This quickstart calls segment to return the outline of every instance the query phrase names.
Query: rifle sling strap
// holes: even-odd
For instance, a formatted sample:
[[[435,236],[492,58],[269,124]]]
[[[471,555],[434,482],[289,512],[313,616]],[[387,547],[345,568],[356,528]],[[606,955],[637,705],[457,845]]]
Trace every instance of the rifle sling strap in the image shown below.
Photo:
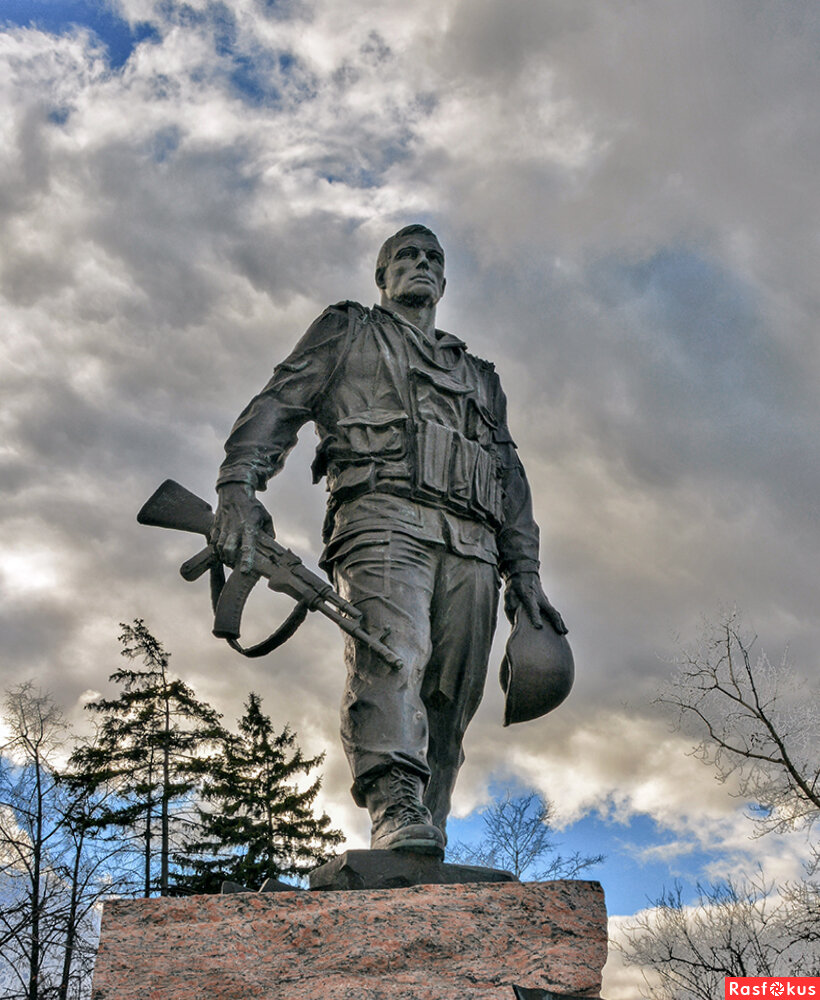
[[[304,621],[309,609],[307,602],[301,601],[294,608],[282,624],[266,639],[250,647],[243,647],[235,638],[225,637],[230,647],[242,655],[249,658],[256,658],[266,655],[283,644],[290,639]],[[220,563],[211,566],[210,575],[211,603],[215,613],[220,596],[225,584],[224,566]]]

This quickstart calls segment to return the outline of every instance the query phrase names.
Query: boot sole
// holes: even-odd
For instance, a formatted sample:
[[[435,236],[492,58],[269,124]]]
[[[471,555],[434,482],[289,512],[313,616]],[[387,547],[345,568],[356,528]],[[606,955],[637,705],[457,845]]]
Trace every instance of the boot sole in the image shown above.
[[[384,838],[379,842],[372,844],[372,849],[379,850],[408,851],[415,853],[431,854],[443,858],[444,854],[444,847],[443,838],[437,828],[423,827],[411,827],[396,831],[390,836]]]
[[[439,844],[426,840],[411,840],[413,839],[389,845],[391,846],[387,850],[412,852],[412,853],[432,855],[440,858],[444,857],[444,848]]]

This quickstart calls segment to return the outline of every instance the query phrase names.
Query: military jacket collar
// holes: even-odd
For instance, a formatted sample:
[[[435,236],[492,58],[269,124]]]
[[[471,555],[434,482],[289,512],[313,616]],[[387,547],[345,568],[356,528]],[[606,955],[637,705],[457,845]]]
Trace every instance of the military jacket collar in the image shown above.
[[[386,315],[399,324],[407,327],[426,344],[434,349],[453,348],[464,351],[467,346],[465,342],[451,334],[437,329],[435,342],[431,342],[429,337],[419,328],[397,312],[379,304],[375,304],[371,311],[378,317],[380,313]]]

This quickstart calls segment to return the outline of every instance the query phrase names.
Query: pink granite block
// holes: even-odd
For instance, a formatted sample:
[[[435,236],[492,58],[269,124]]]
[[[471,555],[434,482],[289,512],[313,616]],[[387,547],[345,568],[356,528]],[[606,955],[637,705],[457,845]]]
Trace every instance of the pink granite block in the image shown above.
[[[374,1000],[513,1000],[512,984],[586,997],[598,997],[606,952],[606,915],[602,888],[596,882],[562,881],[541,883],[426,885],[403,889],[313,893],[303,892],[116,901],[106,903],[92,1000]]]

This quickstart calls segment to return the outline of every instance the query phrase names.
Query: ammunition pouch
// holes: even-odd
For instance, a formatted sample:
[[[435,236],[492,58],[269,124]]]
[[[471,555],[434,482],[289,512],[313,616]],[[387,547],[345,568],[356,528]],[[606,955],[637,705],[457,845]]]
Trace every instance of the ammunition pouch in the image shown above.
[[[371,411],[366,414],[347,417],[339,421],[336,436],[319,450],[328,456],[326,471],[331,509],[366,493],[383,492],[405,497],[487,523],[496,531],[503,522],[503,493],[495,450],[438,423],[423,420],[414,426],[404,413]]]
[[[421,421],[416,430],[416,453],[417,459],[414,493],[421,502],[427,501],[488,522],[496,529],[503,523],[502,492],[497,459],[495,453],[451,429],[429,421]]]

